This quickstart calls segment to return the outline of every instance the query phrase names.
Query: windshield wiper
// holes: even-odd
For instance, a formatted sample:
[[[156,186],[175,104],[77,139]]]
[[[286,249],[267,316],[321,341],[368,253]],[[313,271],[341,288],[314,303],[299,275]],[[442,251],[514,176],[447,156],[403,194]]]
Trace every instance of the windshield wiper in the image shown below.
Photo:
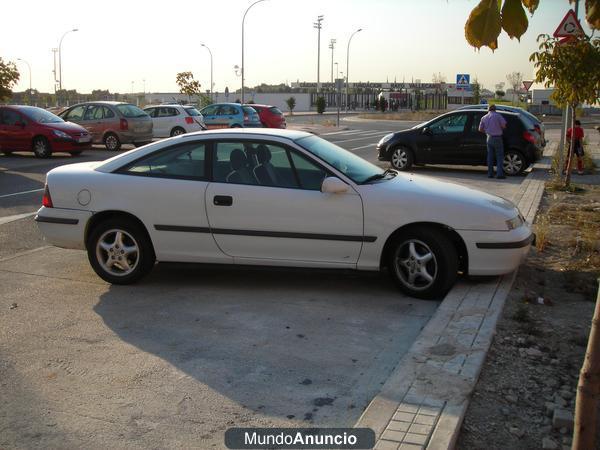
[[[361,183],[359,184],[366,184],[372,181],[385,178],[388,175],[393,174],[394,177],[398,173],[394,170],[387,168],[383,173],[375,174],[367,178]]]

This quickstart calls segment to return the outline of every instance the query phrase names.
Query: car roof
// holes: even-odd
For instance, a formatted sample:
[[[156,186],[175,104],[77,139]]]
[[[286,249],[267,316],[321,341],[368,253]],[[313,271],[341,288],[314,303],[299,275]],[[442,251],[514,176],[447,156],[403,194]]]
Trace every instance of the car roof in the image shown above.
[[[463,108],[449,112],[452,113],[475,112],[480,112],[483,110],[480,108],[461,109]],[[495,111],[502,114],[506,114],[510,116],[519,116],[519,112],[504,110],[498,110],[500,111]]]
[[[258,136],[275,137],[280,137],[294,140],[313,135],[313,134],[305,131],[289,129],[263,128],[228,128],[224,129],[218,129],[188,133],[181,135],[184,138],[196,136],[204,136],[213,135],[217,136],[225,134],[243,135],[247,135],[246,137]]]
[[[246,103],[242,106],[248,106],[252,107],[256,106],[260,107],[269,108],[275,107],[273,105],[259,104],[254,104]]]
[[[213,103],[209,105],[205,106],[207,107],[210,106],[220,106],[224,105],[237,106],[243,106],[239,103],[233,102],[221,102],[217,103]],[[246,106],[246,104],[242,105],[245,106]]]

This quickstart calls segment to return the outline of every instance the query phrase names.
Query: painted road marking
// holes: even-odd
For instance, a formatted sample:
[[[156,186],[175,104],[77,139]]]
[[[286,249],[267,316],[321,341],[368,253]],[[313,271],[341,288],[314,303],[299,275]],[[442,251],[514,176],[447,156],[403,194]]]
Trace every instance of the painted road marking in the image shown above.
[[[44,191],[44,188],[40,188],[42,189],[37,189],[26,191],[19,192],[15,193],[0,195],[0,198],[4,198],[14,196],[27,194],[31,193]]]
[[[0,225],[3,225],[14,221],[33,216],[38,212],[36,211],[37,212],[33,212],[20,214],[9,216],[4,217],[0,217]]]

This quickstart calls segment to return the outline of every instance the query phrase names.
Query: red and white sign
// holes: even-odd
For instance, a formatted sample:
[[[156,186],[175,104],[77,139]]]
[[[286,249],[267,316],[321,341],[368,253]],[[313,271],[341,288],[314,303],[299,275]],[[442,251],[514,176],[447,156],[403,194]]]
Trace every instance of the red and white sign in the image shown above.
[[[575,36],[585,34],[573,10],[569,10],[557,28],[553,35],[556,38],[567,38]]]
[[[527,92],[529,90],[533,83],[533,81],[523,81],[523,86]]]

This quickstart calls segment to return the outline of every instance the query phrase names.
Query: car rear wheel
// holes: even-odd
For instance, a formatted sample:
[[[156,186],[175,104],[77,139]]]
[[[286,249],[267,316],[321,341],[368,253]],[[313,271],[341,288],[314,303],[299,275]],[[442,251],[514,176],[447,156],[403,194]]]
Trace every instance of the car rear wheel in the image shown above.
[[[510,150],[505,153],[503,165],[504,173],[512,176],[521,174],[527,167],[527,163],[524,157],[521,152],[514,150]]]
[[[94,228],[88,240],[87,247],[88,258],[92,267],[98,276],[111,284],[132,284],[150,272],[155,262],[155,255],[151,242],[146,233],[138,224],[131,220],[124,218],[122,219],[110,219],[102,222]]]
[[[10,156],[12,153],[12,151],[4,150],[6,151],[2,151],[3,154],[7,156]]]
[[[393,241],[389,255],[388,266],[393,279],[402,291],[411,296],[419,298],[430,299],[440,298],[450,289],[456,280],[458,269],[458,257],[456,249],[451,241],[438,230],[432,228],[411,229]]]
[[[176,127],[171,131],[170,136],[172,137],[180,135],[187,133],[186,132],[183,128],[179,127]]]
[[[43,137],[36,137],[33,141],[33,151],[36,157],[41,158],[47,158],[51,156],[51,150],[50,145],[47,139]]]
[[[110,133],[105,136],[103,141],[106,148],[110,151],[118,151],[121,147],[121,143],[117,135],[113,134],[114,133]]]
[[[76,151],[72,151],[69,153],[73,156],[77,156],[81,155],[83,151],[82,150],[78,150]]]
[[[412,152],[408,149],[404,147],[398,147],[393,149],[390,161],[393,168],[401,171],[405,170],[409,170],[413,165],[414,159]]]

